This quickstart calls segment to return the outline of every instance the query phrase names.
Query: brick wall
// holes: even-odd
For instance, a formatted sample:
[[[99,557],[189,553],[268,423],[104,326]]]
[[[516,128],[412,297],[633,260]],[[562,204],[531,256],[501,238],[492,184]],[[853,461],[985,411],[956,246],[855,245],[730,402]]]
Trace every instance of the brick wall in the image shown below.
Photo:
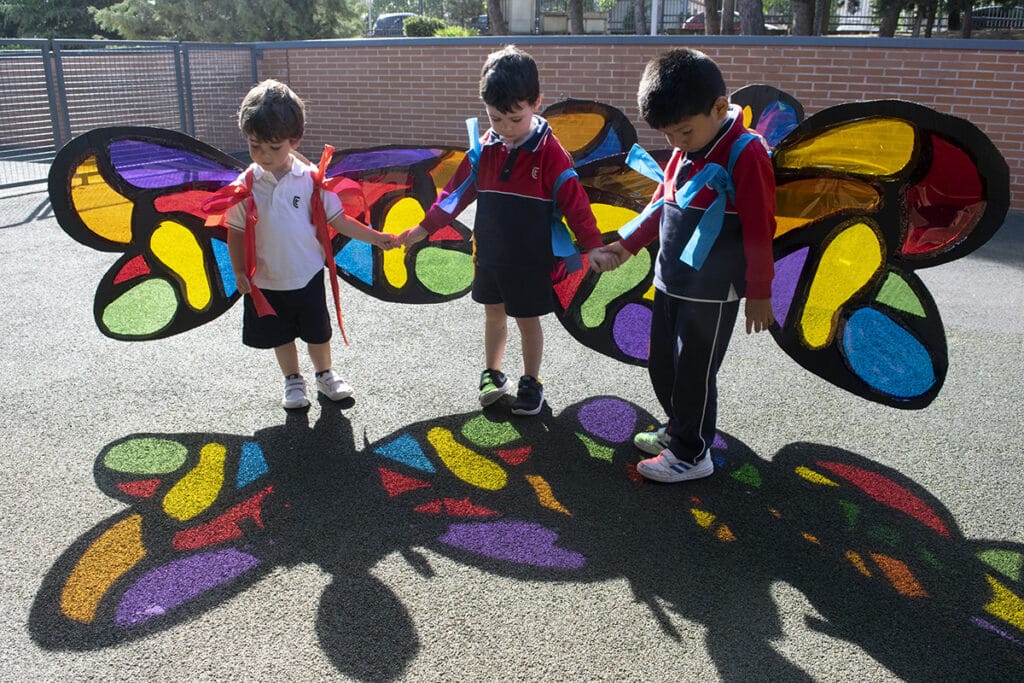
[[[1024,49],[1013,41],[862,39],[619,37],[556,38],[516,36],[514,41],[538,60],[545,101],[550,104],[566,98],[595,99],[622,109],[638,129],[641,144],[652,149],[665,145],[662,139],[644,128],[635,106],[635,89],[645,61],[660,51],[682,43],[705,51],[719,63],[731,90],[757,81],[773,85],[796,96],[809,114],[842,102],[887,98],[907,99],[972,121],[991,138],[1010,164],[1012,208],[1024,211],[1024,86]],[[464,118],[484,113],[477,94],[479,70],[487,54],[504,44],[497,38],[332,41],[328,43],[263,44],[260,76],[285,79],[307,102],[309,122],[304,150],[315,155],[326,141],[340,148],[388,144],[438,144],[465,145]]]

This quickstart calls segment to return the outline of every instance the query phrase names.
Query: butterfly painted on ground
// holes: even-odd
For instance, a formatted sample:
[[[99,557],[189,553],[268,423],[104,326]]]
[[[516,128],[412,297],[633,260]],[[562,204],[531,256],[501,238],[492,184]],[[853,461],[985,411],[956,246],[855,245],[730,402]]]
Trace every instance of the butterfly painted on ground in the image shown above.
[[[937,306],[915,271],[962,257],[985,243],[1001,225],[1009,205],[1008,166],[990,140],[969,122],[908,102],[884,101],[842,104],[805,119],[800,102],[770,86],[754,85],[735,92],[731,100],[743,107],[746,124],[761,133],[771,147],[777,186],[776,278],[773,284],[774,340],[800,365],[833,384],[869,400],[904,409],[926,407],[940,391],[948,368],[944,329]],[[190,329],[221,315],[237,298],[222,228],[205,228],[199,204],[208,194],[234,179],[241,167],[235,159],[181,134],[142,128],[106,128],[76,138],[58,154],[51,169],[50,192],[56,218],[69,235],[93,248],[124,252],[97,286],[94,315],[101,332],[119,339],[156,339]],[[572,154],[606,242],[617,239],[616,231],[643,210],[657,182],[626,163],[637,133],[621,111],[599,102],[568,100],[544,111],[557,137]],[[599,274],[583,268],[556,281],[557,317],[574,337],[588,347],[623,362],[643,365],[647,355],[656,242],[615,271]],[[336,152],[325,176],[353,181],[343,199],[348,211],[386,232],[397,233],[418,223],[465,154],[456,148],[384,148]],[[334,236],[335,258],[342,278],[361,290],[385,300],[413,303],[445,301],[467,293],[472,277],[470,232],[457,221],[412,250],[377,253],[366,244]],[[664,166],[671,150],[652,151],[654,166]]]
[[[642,409],[615,396],[589,398],[554,416],[521,421],[489,410],[417,423],[357,449],[351,425],[338,410],[324,410],[312,429],[299,414],[288,423],[247,437],[225,434],[134,434],[107,445],[95,460],[96,485],[126,507],[84,534],[61,556],[44,579],[28,621],[35,642],[49,649],[96,649],[136,639],[186,623],[260,581],[288,582],[287,568],[312,562],[332,578],[321,597],[316,626],[323,649],[340,672],[363,680],[397,680],[422,648],[413,623],[397,595],[372,570],[387,557],[399,553],[426,583],[433,577],[432,555],[523,581],[592,582],[624,578],[661,627],[666,647],[680,638],[670,613],[705,627],[710,650],[732,654],[717,662],[723,674],[738,656],[783,679],[798,672],[772,647],[781,630],[771,587],[787,582],[806,596],[822,618],[809,626],[856,644],[900,677],[932,679],[950,671],[997,681],[1024,658],[1024,547],[965,539],[942,504],[912,481],[862,456],[818,444],[792,444],[765,460],[734,438],[720,434],[711,450],[720,476],[690,485],[681,499],[679,488],[648,483],[636,475],[632,434],[654,424]]]

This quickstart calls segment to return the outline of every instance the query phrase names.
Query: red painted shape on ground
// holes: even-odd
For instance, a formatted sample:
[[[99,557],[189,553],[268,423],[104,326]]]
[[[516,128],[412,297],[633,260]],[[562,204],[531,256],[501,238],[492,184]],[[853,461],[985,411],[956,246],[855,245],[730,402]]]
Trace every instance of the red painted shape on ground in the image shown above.
[[[408,476],[383,467],[378,468],[382,483],[389,497],[393,497],[406,492],[416,489],[430,487],[431,483]]]
[[[193,550],[240,538],[243,533],[239,522],[250,518],[259,528],[263,528],[262,513],[263,500],[274,490],[271,485],[241,503],[234,506],[224,513],[207,523],[194,528],[181,531],[174,535],[172,545],[177,550]]]

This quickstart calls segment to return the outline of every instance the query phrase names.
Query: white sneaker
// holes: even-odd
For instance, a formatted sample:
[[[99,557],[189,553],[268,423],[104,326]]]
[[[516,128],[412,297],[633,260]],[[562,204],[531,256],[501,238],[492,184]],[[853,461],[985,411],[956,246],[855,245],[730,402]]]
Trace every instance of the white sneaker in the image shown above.
[[[282,401],[282,406],[286,409],[302,408],[308,406],[309,404],[305,379],[300,375],[296,375],[285,378],[284,383],[284,395]]]
[[[671,483],[700,479],[710,476],[713,472],[713,464],[710,454],[710,450],[700,457],[697,462],[693,464],[682,462],[668,449],[664,449],[657,456],[643,460],[637,463],[637,471],[645,478],[660,482]]]
[[[636,447],[640,450],[651,455],[657,455],[669,448],[670,442],[670,438],[667,434],[667,424],[655,430],[639,433],[635,435],[633,442]]]
[[[323,373],[316,376],[317,390],[329,399],[333,401],[340,401],[353,395],[354,391],[352,387],[339,375],[332,370],[334,369],[330,369]]]

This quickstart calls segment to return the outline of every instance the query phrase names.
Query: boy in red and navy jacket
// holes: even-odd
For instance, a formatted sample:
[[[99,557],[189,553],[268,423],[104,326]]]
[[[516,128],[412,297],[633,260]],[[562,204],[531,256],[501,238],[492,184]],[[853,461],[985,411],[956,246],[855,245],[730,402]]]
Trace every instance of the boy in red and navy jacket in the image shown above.
[[[661,205],[633,233],[605,248],[619,260],[624,261],[658,237],[661,241],[655,269],[649,373],[657,397],[668,417],[667,426],[635,436],[636,447],[654,456],[639,462],[636,469],[645,477],[666,483],[709,477],[714,470],[709,450],[715,435],[717,416],[717,377],[738,313],[740,299],[746,297],[746,333],[764,331],[774,322],[770,299],[774,269],[772,245],[775,229],[775,187],[772,163],[762,140],[744,127],[740,107],[730,106],[723,77],[714,61],[698,51],[677,48],[648,62],[638,90],[638,104],[644,121],[664,134],[675,150],[649,206]]]
[[[536,415],[545,403],[539,374],[543,351],[543,335],[540,317],[555,310],[551,273],[556,264],[552,235],[553,218],[557,210],[564,216],[578,243],[587,252],[596,271],[615,266],[619,260],[609,252],[598,252],[603,243],[584,189],[574,171],[572,159],[554,136],[547,122],[537,114],[542,103],[537,66],[532,57],[511,45],[488,56],[481,74],[480,95],[485,104],[491,127],[480,140],[480,147],[471,149],[419,226],[409,229],[399,239],[404,246],[413,244],[446,226],[475,199],[473,300],[485,305],[485,370],[481,373],[479,401],[486,407],[511,390],[511,382],[501,371],[507,335],[507,317],[515,318],[521,337],[524,371],[511,412],[521,415]]]

